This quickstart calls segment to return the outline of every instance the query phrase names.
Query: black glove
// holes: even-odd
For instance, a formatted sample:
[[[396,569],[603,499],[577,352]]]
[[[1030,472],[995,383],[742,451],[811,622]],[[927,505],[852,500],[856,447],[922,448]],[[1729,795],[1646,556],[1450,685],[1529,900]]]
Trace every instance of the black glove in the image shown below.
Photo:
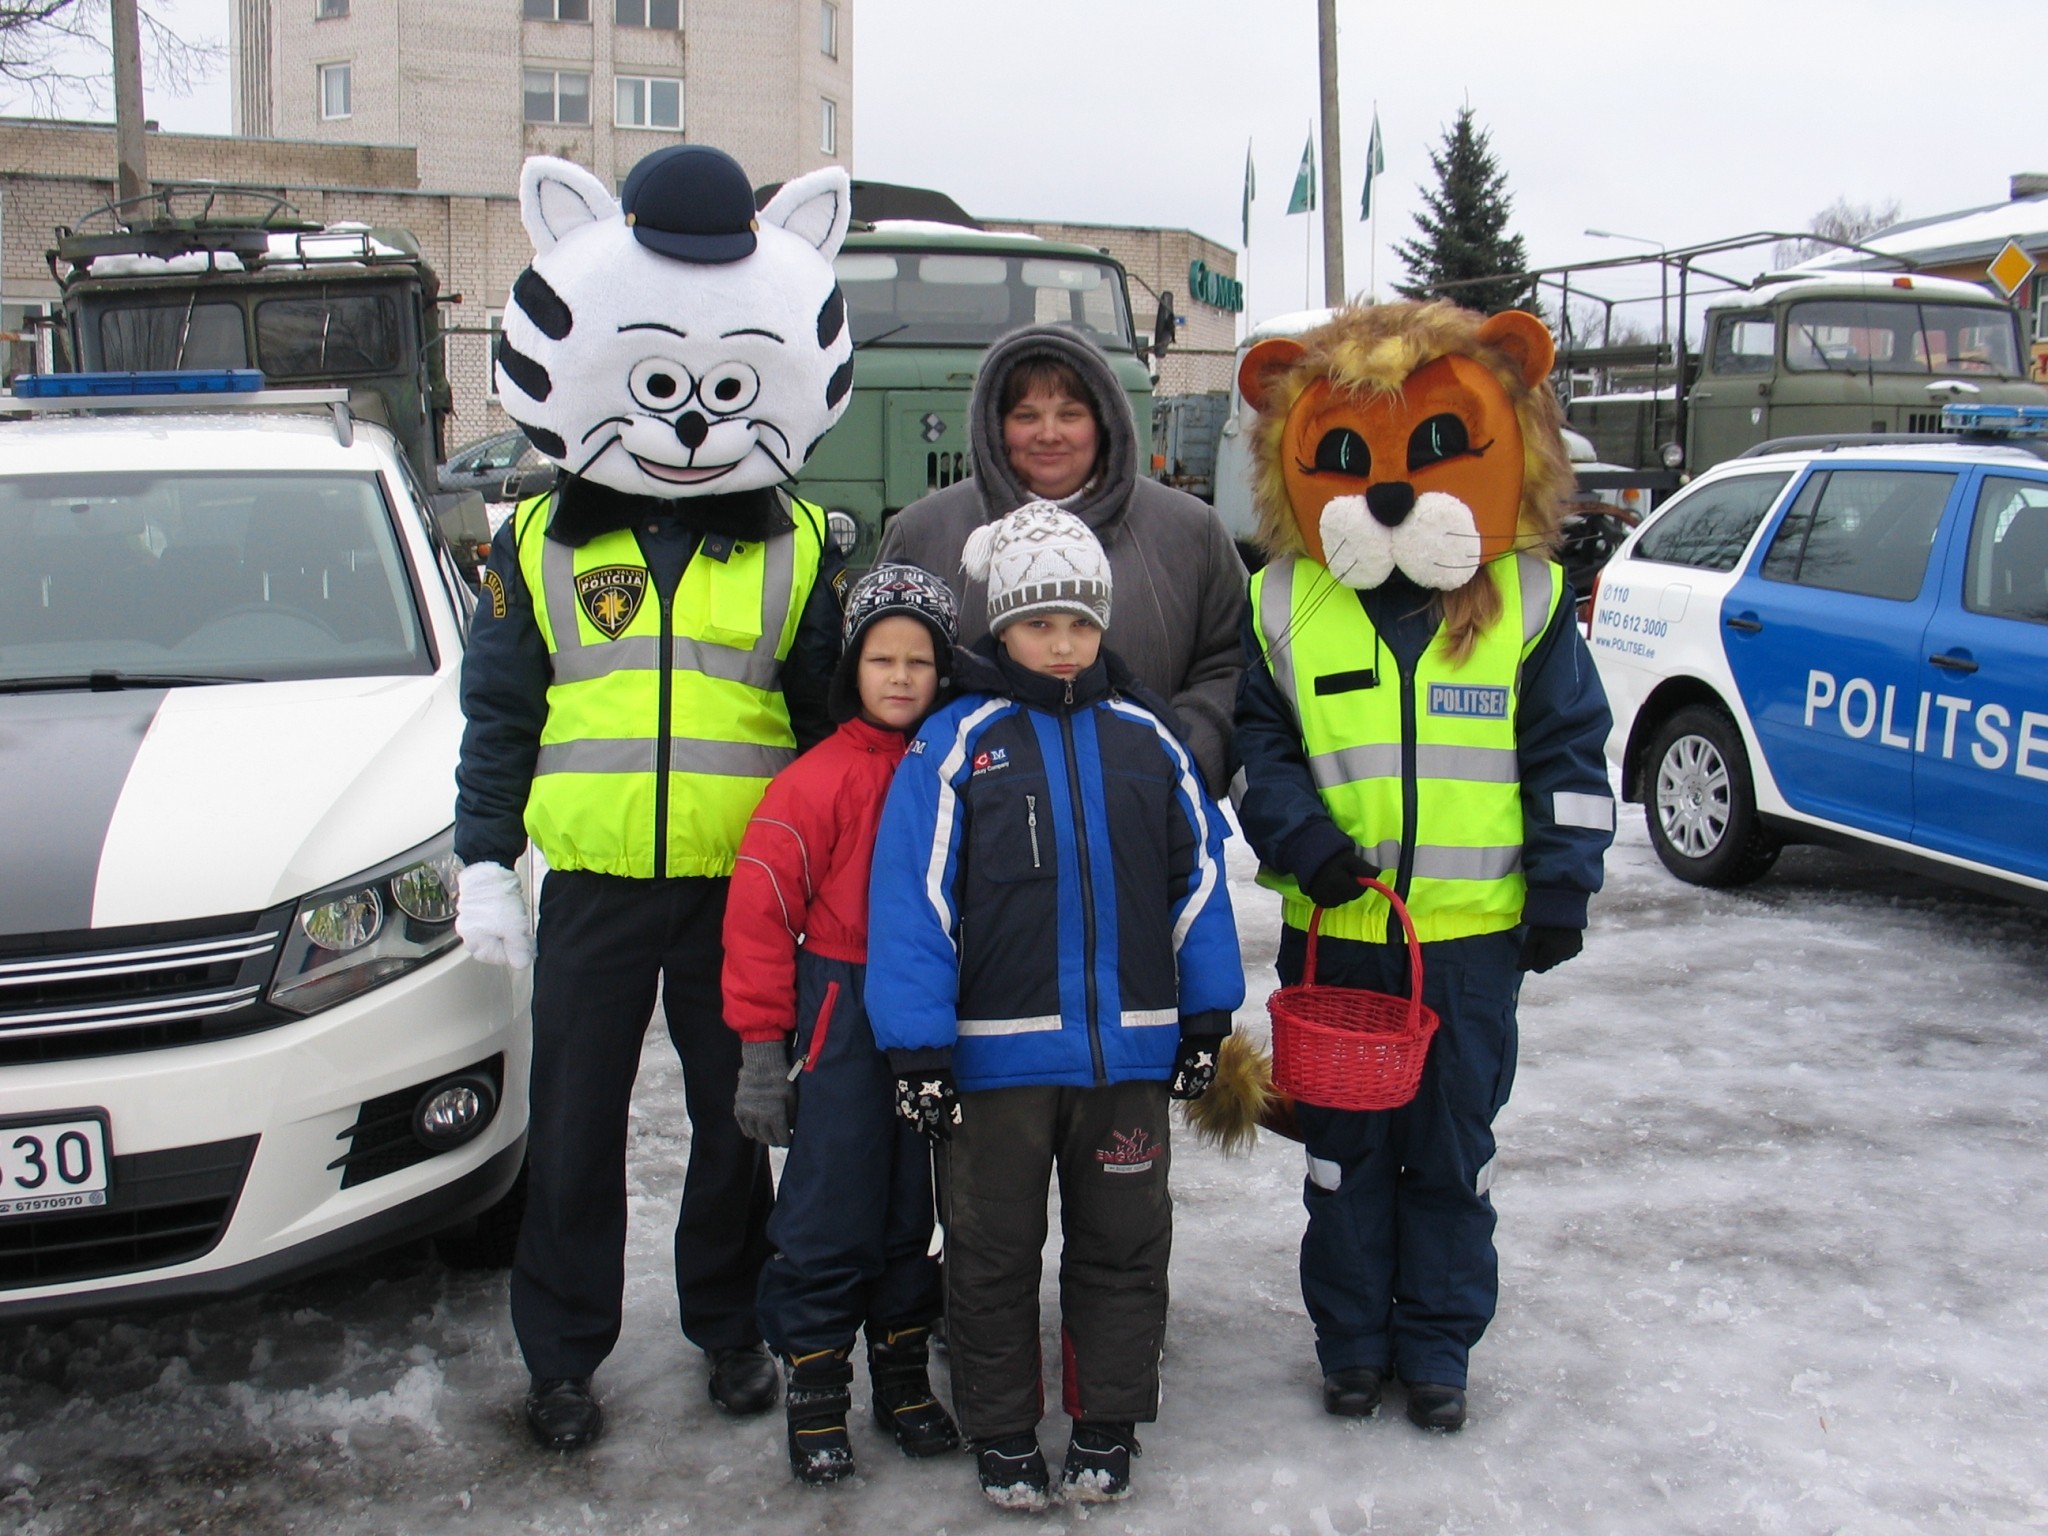
[[[1184,1035],[1180,1040],[1168,1095],[1172,1100],[1186,1101],[1198,1099],[1213,1086],[1216,1077],[1218,1052],[1223,1036]]]
[[[1329,858],[1308,880],[1300,883],[1301,892],[1318,907],[1333,908],[1354,900],[1365,893],[1359,878],[1378,878],[1379,870],[1354,849],[1347,849]]]
[[[1519,959],[1520,970],[1543,973],[1577,956],[1583,948],[1583,931],[1579,929],[1542,926],[1530,926],[1525,933]]]
[[[949,1141],[953,1131],[961,1122],[959,1096],[950,1069],[939,1068],[897,1078],[896,1113],[935,1143]]]

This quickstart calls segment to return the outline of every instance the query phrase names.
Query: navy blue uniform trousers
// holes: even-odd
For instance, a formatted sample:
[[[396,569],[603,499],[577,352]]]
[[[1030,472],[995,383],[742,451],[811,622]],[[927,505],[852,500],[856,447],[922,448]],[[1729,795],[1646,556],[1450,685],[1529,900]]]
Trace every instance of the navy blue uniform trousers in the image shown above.
[[[754,1298],[767,1247],[765,1229],[773,1198],[766,1149],[741,1134],[732,1116],[740,1059],[738,1038],[723,1020],[721,976],[727,879],[699,877],[639,880],[580,871],[549,871],[540,898],[534,983],[528,1202],[511,1279],[512,1320],[530,1372],[542,1378],[590,1375],[616,1344],[621,1326],[627,1210],[625,1169],[630,1100],[659,983],[669,1032],[682,1064],[692,1138],[674,1247],[682,1332],[705,1350],[757,1343]]]
[[[758,1314],[763,1337],[785,1356],[849,1347],[864,1325],[873,1344],[892,1330],[930,1324],[940,1314],[940,1269],[929,1251],[934,1224],[931,1152],[924,1135],[895,1113],[895,1075],[873,1037],[862,999],[865,966],[799,952],[796,1055],[808,1063],[798,1074],[794,1132],[767,1230],[773,1251],[761,1273]]]
[[[1495,1147],[1491,1124],[1510,1094],[1516,1062],[1520,929],[1424,945],[1424,1002],[1441,1018],[1414,1101],[1384,1113],[1297,1106],[1311,1164],[1303,1195],[1309,1218],[1299,1257],[1303,1294],[1315,1328],[1323,1373],[1350,1368],[1395,1369],[1404,1381],[1466,1386],[1469,1354],[1494,1315],[1499,1293],[1494,1211],[1488,1192]],[[1318,942],[1317,982],[1405,996],[1409,993],[1406,947],[1324,938]],[[1301,980],[1306,935],[1284,927],[1276,969],[1283,985]]]

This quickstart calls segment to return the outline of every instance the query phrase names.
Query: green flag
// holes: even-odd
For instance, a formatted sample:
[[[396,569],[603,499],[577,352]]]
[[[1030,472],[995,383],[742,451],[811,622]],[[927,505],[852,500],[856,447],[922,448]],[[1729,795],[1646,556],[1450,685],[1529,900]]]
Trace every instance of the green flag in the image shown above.
[[[1287,215],[1314,211],[1316,207],[1314,182],[1313,133],[1305,144],[1301,164],[1296,177],[1290,202],[1286,211]]]
[[[1375,108],[1367,155],[1360,217],[1362,222],[1371,219],[1371,205],[1372,187],[1375,176],[1385,170],[1385,165],[1381,132]]]
[[[1241,217],[1242,244],[1248,248],[1249,242],[1249,221],[1251,205],[1255,197],[1255,177],[1252,156],[1251,142],[1248,138],[1244,177]]]

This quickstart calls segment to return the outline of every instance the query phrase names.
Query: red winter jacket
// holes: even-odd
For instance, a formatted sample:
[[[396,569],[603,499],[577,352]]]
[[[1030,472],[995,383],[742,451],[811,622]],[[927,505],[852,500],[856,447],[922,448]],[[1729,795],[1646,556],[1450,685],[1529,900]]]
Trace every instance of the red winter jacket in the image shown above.
[[[854,718],[794,762],[771,782],[741,839],[723,926],[725,1019],[744,1041],[770,1041],[792,1035],[796,1021],[796,954],[799,947],[826,958],[861,964],[866,961],[869,872],[876,830],[893,773],[909,742],[904,734]]]

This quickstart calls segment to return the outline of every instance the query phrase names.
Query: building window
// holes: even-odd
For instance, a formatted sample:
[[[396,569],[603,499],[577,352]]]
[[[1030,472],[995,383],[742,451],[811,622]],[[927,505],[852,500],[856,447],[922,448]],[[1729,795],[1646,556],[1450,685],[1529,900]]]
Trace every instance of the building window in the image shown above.
[[[345,63],[320,66],[318,70],[321,117],[326,120],[346,119],[352,115],[351,65]]]
[[[820,137],[820,151],[827,155],[838,155],[837,145],[836,102],[828,98],[821,98]]]
[[[350,10],[350,0],[315,0],[315,9],[316,19],[334,19],[348,17]]]
[[[662,129],[676,131],[682,128],[682,82],[676,79],[620,76],[615,79],[616,95],[615,124],[620,127]]]
[[[615,22],[617,26],[673,30],[681,27],[681,11],[680,0],[615,0]]]
[[[838,6],[833,0],[820,0],[820,41],[821,51],[825,56],[837,59],[839,55],[837,34]]]
[[[526,19],[587,23],[590,19],[590,9],[589,0],[523,0],[523,13]]]
[[[524,73],[524,118],[531,123],[586,124],[590,122],[590,78],[587,73],[528,69]]]

